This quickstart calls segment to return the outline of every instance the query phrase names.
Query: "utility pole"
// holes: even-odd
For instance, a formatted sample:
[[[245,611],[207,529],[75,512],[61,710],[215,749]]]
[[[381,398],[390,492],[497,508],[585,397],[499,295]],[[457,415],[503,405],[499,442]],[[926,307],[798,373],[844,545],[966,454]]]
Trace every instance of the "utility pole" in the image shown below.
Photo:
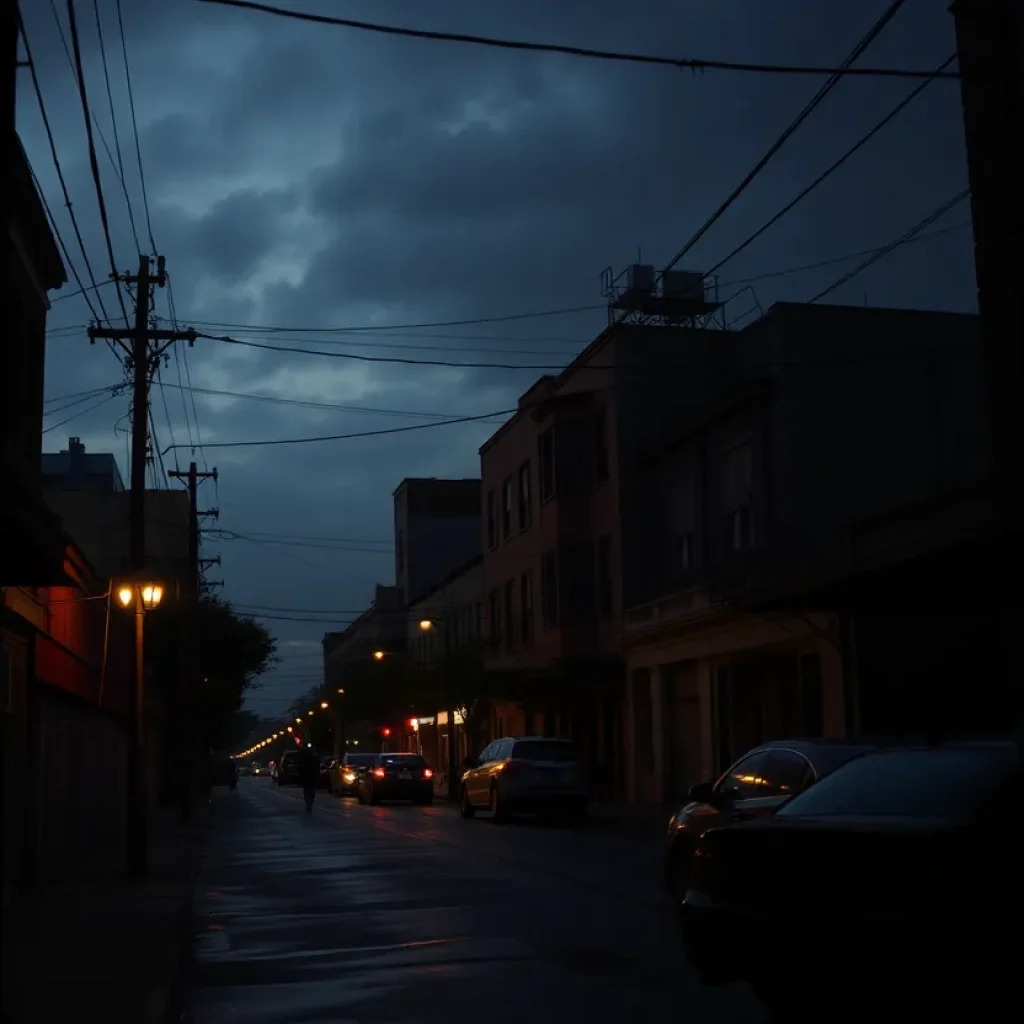
[[[1024,475],[1020,471],[1019,437],[1024,436],[1024,294],[1020,287],[1020,255],[1024,246],[1024,81],[1022,70],[1024,43],[1024,13],[1020,0],[954,0],[950,8],[955,20],[971,198],[978,297],[988,392],[989,436],[995,518],[1004,561],[998,569],[1003,622],[997,641],[1004,651],[1003,679],[1007,713],[1017,719],[1024,709],[1024,609],[1019,589],[1020,572],[1024,569],[1019,543],[1024,505]]]
[[[187,472],[178,470],[170,471],[167,476],[186,480],[189,499],[189,525],[188,540],[191,577],[187,590],[187,609],[182,621],[184,655],[181,666],[178,699],[180,736],[182,745],[180,788],[180,810],[184,820],[190,820],[197,776],[196,768],[200,762],[200,738],[197,728],[199,708],[199,668],[197,634],[198,605],[201,594],[202,568],[204,563],[218,560],[200,558],[200,516],[205,515],[219,515],[216,509],[200,511],[198,507],[198,485],[201,480],[209,479],[218,480],[217,469],[201,473],[193,460]]]
[[[133,387],[130,494],[129,499],[129,567],[135,582],[141,582],[146,567],[145,504],[149,403],[149,387],[152,373],[166,348],[178,341],[195,342],[195,331],[159,330],[151,327],[152,288],[166,286],[164,257],[157,257],[157,274],[151,274],[152,261],[148,255],[140,255],[138,275],[124,275],[117,280],[136,287],[135,327],[127,329],[89,328],[90,343],[100,339],[117,341],[127,352]],[[138,878],[145,877],[148,865],[148,761],[146,749],[146,693],[141,624],[136,623],[136,647],[130,701],[130,731],[128,744],[127,783],[126,851],[129,874]]]

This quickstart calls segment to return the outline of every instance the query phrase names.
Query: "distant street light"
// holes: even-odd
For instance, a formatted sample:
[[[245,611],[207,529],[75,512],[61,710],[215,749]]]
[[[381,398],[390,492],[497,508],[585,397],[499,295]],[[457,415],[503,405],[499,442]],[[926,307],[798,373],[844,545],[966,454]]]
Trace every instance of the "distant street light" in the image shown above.
[[[419,628],[423,631],[429,631],[434,628],[434,624],[432,620],[428,619],[424,619],[419,622]]]
[[[324,701],[322,701],[320,705],[321,709],[327,709],[329,706],[328,702]]]
[[[380,661],[384,659],[387,653],[382,650],[375,650],[372,655],[375,660]]]
[[[286,731],[289,733],[293,733],[293,727],[290,725],[286,727]]]
[[[296,717],[295,722],[300,725],[303,724],[303,719],[299,717]]]
[[[345,691],[343,688],[339,688],[337,691],[338,694],[343,695],[344,695]]]

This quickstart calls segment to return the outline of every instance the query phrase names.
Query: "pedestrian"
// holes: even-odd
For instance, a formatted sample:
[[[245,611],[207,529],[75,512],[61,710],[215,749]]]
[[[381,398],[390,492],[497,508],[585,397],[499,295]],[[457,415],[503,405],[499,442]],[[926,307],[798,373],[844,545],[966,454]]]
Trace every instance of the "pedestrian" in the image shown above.
[[[319,784],[320,768],[320,761],[312,747],[306,747],[301,750],[299,761],[299,777],[303,789],[306,811],[312,812],[315,795]]]

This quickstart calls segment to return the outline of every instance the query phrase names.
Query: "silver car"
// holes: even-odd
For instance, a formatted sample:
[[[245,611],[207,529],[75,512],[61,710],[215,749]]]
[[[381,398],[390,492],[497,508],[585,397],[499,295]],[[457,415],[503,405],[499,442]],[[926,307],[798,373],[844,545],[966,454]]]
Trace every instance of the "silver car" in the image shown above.
[[[589,787],[579,749],[568,740],[545,737],[506,737],[490,743],[477,758],[467,759],[459,790],[460,809],[463,818],[473,818],[477,810],[488,810],[497,821],[519,812],[559,811],[581,817],[585,815],[589,798]]]

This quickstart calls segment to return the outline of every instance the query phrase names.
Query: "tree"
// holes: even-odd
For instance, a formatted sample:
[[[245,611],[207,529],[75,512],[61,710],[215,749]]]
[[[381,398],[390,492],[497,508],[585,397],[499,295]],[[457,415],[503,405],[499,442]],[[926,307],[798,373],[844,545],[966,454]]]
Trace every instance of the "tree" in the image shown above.
[[[255,687],[257,678],[276,662],[276,641],[267,628],[253,619],[236,614],[230,604],[213,597],[203,597],[195,608],[195,634],[199,680],[199,726],[206,744],[217,749],[227,747],[237,739],[234,717],[241,707],[246,691]],[[147,645],[148,659],[166,694],[175,694],[180,683],[179,640],[183,616],[191,613],[188,605],[172,605],[153,614],[148,630]]]

